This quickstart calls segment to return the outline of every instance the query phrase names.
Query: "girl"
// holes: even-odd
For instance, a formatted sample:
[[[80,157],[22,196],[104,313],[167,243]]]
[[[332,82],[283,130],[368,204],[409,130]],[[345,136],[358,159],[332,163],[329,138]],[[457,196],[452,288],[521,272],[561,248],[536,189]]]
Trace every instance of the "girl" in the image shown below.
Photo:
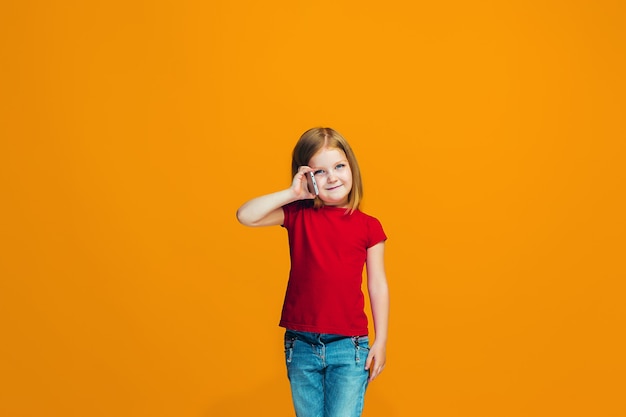
[[[354,153],[345,139],[335,130],[328,128],[313,128],[304,133],[295,146],[292,157],[292,183],[290,188],[249,200],[238,209],[237,218],[243,224],[249,226],[281,225],[287,229],[290,247],[291,269],[280,324],[286,328],[284,339],[286,365],[297,417],[357,417],[361,415],[367,384],[379,375],[385,366],[389,303],[388,288],[384,265],[384,246],[386,236],[379,221],[358,210],[363,193],[360,171]],[[363,266],[367,269],[367,281],[376,338],[369,348],[367,317],[364,311],[364,298],[361,288]],[[307,177],[312,173],[318,189],[307,187]]]

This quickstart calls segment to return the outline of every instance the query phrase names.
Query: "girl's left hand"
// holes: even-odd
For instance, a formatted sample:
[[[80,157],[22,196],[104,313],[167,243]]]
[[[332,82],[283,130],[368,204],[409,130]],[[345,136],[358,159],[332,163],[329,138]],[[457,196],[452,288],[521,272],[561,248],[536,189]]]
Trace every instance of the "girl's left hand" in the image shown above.
[[[379,344],[376,340],[371,348],[366,361],[365,369],[370,371],[369,382],[373,381],[383,370],[385,366],[386,360],[386,347],[384,343]]]

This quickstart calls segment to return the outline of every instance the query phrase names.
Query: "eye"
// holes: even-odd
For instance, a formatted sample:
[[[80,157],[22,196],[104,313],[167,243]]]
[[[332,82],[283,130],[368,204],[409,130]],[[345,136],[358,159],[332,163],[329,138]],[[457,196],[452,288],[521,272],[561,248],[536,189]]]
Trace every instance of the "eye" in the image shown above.
[[[314,175],[317,175],[315,176],[323,174],[325,172],[322,170],[316,170],[315,172],[314,170]]]
[[[342,163],[340,165],[339,163],[336,167],[336,169],[340,169],[345,168],[346,165]]]

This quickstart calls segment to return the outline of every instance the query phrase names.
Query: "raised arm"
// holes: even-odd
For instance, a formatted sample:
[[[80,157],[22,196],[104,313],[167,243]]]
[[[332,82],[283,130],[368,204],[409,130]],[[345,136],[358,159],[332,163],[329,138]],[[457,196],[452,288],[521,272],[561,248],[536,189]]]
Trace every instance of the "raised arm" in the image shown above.
[[[259,226],[282,225],[284,218],[283,206],[297,200],[306,199],[311,199],[316,196],[307,190],[305,174],[312,170],[308,167],[302,166],[294,177],[290,188],[255,198],[243,204],[237,211],[237,218],[240,223],[247,226]]]
[[[386,362],[386,347],[388,330],[389,308],[389,293],[384,264],[384,241],[368,249],[366,266],[367,270],[367,279],[368,289],[375,331],[375,339],[366,362],[366,369],[370,370],[370,381],[377,377],[383,370]]]

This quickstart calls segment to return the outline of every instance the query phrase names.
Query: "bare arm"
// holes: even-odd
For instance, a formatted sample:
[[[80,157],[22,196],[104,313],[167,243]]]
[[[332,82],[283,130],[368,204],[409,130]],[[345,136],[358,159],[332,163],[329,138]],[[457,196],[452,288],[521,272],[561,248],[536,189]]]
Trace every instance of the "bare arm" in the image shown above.
[[[386,362],[386,347],[388,330],[389,308],[389,293],[384,264],[384,242],[380,242],[367,250],[367,279],[368,289],[375,331],[375,340],[370,350],[366,363],[366,369],[370,370],[370,381],[377,377],[383,370]]]
[[[243,204],[237,211],[237,218],[240,223],[247,226],[259,226],[282,225],[284,218],[283,206],[297,200],[315,198],[314,194],[309,193],[306,184],[305,174],[312,170],[308,167],[300,167],[298,172],[294,177],[290,188],[255,198]]]

